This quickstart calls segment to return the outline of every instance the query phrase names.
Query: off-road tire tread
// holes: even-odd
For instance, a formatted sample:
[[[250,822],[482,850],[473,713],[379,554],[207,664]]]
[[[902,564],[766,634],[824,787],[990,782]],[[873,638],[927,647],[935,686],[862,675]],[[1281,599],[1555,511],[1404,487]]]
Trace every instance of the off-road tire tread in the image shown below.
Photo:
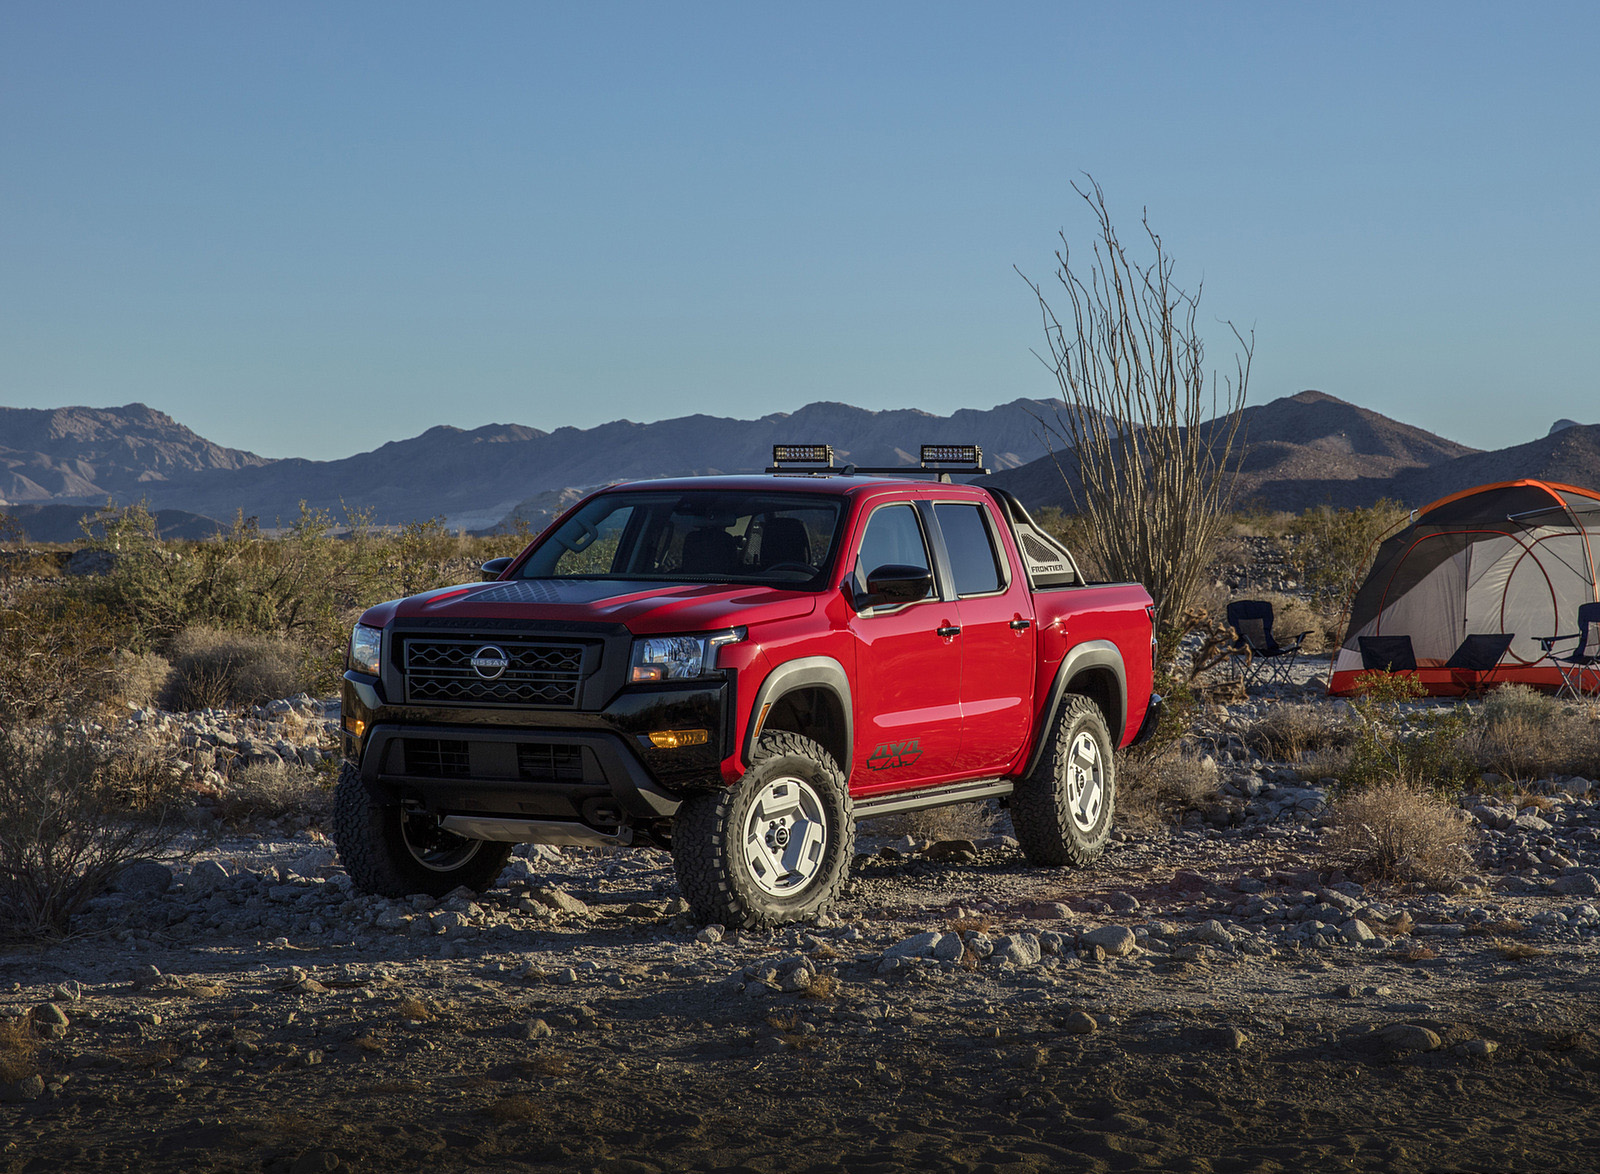
[[[1097,843],[1086,842],[1076,828],[1068,808],[1064,775],[1067,755],[1085,720],[1097,726],[1103,751],[1115,751],[1103,714],[1093,700],[1079,693],[1065,695],[1050,733],[1050,744],[1032,772],[1016,782],[1009,806],[1016,838],[1028,861],[1036,866],[1085,868],[1101,856],[1112,824],[1116,794],[1114,753],[1103,753],[1107,786],[1105,830]]]
[[[486,843],[462,868],[448,874],[426,871],[398,853],[391,837],[390,821],[398,820],[398,808],[378,802],[363,783],[355,767],[348,762],[342,765],[334,796],[334,839],[340,860],[355,886],[363,892],[393,899],[423,892],[438,897],[461,885],[480,891],[492,887],[510,856],[513,844]]]
[[[844,775],[830,754],[816,742],[796,733],[773,731],[759,735],[746,776],[737,784],[688,797],[678,809],[671,836],[674,865],[680,889],[695,919],[738,929],[766,928],[808,919],[835,903],[844,886],[854,854],[855,822]],[[829,850],[838,864],[833,875],[817,886],[799,905],[789,908],[772,908],[771,898],[750,886],[737,884],[738,876],[727,864],[728,853],[738,850],[737,818],[741,813],[740,795],[749,789],[761,768],[776,758],[799,758],[811,765],[813,786],[823,784],[825,802],[842,805],[842,818]]]

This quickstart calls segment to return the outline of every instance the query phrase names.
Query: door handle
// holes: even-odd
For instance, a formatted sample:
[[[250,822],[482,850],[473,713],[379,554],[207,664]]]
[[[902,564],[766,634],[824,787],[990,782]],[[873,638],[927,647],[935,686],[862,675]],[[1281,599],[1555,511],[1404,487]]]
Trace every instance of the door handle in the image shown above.
[[[943,626],[936,629],[936,634],[942,637],[949,638],[960,634],[961,630],[960,626]]]
[[[1009,622],[1009,627],[1016,631],[1026,631],[1031,625],[1032,621],[1028,619],[1018,618]]]

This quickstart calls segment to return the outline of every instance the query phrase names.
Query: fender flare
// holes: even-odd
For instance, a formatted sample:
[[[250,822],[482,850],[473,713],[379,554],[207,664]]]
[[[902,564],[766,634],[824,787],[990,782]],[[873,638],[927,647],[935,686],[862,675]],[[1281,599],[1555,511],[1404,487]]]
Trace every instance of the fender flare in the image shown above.
[[[810,656],[784,662],[769,672],[756,693],[740,757],[748,764],[768,708],[787,694],[801,688],[821,688],[834,694],[841,705],[844,721],[845,761],[838,765],[848,775],[853,753],[853,704],[849,678],[840,662],[831,656]]]
[[[1075,645],[1064,657],[1055,675],[1034,744],[1023,773],[1030,774],[1035,770],[1049,743],[1049,731],[1053,728],[1069,683],[1079,673],[1086,669],[1100,667],[1111,669],[1117,683],[1121,708],[1117,719],[1108,719],[1113,746],[1120,746],[1128,714],[1127,682],[1124,660],[1118,647],[1111,640],[1097,639]]]

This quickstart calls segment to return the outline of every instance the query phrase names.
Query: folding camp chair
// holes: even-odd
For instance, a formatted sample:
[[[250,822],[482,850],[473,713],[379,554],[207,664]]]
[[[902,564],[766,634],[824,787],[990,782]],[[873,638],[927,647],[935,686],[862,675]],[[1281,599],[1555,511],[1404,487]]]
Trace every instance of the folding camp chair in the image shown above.
[[[1443,667],[1451,672],[1452,682],[1462,688],[1465,693],[1478,695],[1491,683],[1494,674],[1514,638],[1512,634],[1469,634]]]
[[[1358,640],[1364,671],[1400,672],[1417,670],[1417,666],[1410,635],[1393,636],[1360,636]]]
[[[1288,683],[1290,671],[1310,630],[1299,633],[1291,643],[1280,644],[1273,635],[1274,612],[1271,603],[1263,600],[1243,600],[1229,603],[1226,610],[1227,622],[1236,635],[1229,652],[1230,662],[1240,673],[1246,685],[1262,683],[1269,678],[1280,683]]]
[[[1600,670],[1600,602],[1590,602],[1580,605],[1577,614],[1578,633],[1539,638],[1538,642],[1561,675],[1563,683],[1556,695],[1569,694],[1575,698],[1585,691],[1583,674],[1587,670]],[[1575,639],[1576,645],[1567,655],[1555,656],[1552,650],[1555,643]]]

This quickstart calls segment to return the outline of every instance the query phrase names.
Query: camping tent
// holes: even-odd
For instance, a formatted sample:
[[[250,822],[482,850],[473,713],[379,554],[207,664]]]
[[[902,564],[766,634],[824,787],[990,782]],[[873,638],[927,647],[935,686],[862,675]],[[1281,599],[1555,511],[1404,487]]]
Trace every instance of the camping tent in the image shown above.
[[[1350,693],[1363,666],[1361,637],[1409,637],[1420,681],[1434,695],[1462,693],[1470,678],[1446,667],[1469,634],[1510,634],[1510,644],[1491,672],[1476,679],[1495,684],[1518,681],[1543,688],[1556,688],[1562,681],[1537,639],[1576,631],[1576,611],[1581,603],[1598,600],[1596,558],[1600,553],[1600,492],[1531,479],[1479,486],[1444,498],[1416,512],[1409,526],[1381,542],[1370,574],[1354,596],[1348,630],[1334,661],[1330,693]],[[1368,640],[1369,658],[1379,642]]]

